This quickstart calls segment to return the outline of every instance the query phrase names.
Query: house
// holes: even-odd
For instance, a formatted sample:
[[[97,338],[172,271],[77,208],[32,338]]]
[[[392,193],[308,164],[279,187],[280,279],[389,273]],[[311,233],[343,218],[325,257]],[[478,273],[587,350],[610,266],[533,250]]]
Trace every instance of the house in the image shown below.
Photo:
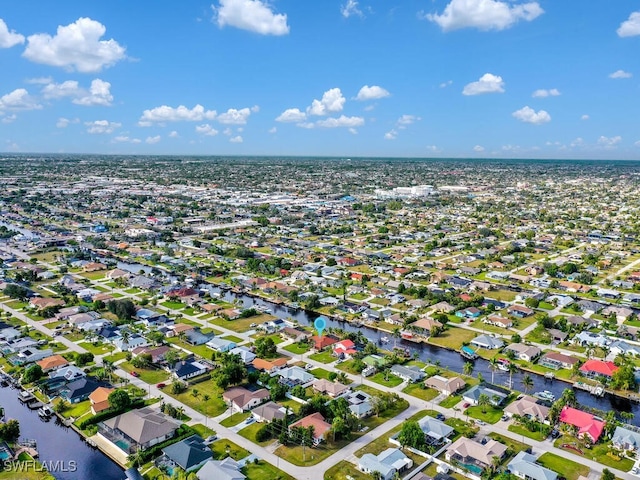
[[[194,329],[195,327],[191,325],[180,323],[169,326],[169,330],[167,333],[167,337],[180,337],[180,335]]]
[[[564,342],[567,338],[568,334],[560,330],[553,328],[548,328],[547,331],[550,337],[553,342],[558,343]]]
[[[426,445],[442,445],[450,435],[455,432],[453,428],[441,421],[430,416],[426,416],[419,420],[418,423],[425,436]]]
[[[466,385],[465,381],[460,378],[461,377],[446,378],[439,375],[435,375],[425,380],[425,385],[436,390],[441,394],[448,396],[452,395],[459,391],[463,389]]]
[[[249,410],[258,405],[266,401],[270,395],[268,390],[264,388],[254,391],[250,391],[243,387],[233,387],[233,388],[226,390],[223,394],[222,398],[233,410],[240,413]]]
[[[312,336],[312,334],[303,330],[297,328],[289,327],[285,327],[280,333],[281,336],[286,339],[291,339],[295,342],[298,342],[306,340]]]
[[[372,397],[368,394],[364,392],[360,391],[354,391],[346,397],[351,413],[355,416],[360,419],[365,418],[371,415],[373,411]]]
[[[86,373],[78,367],[74,365],[66,365],[68,366],[63,366],[49,373],[49,379],[63,379],[67,381],[71,381],[80,378],[86,377]]]
[[[46,373],[52,370],[68,365],[69,363],[63,356],[59,355],[52,355],[36,362],[42,369],[43,372]]]
[[[146,346],[150,344],[145,338],[140,335],[136,334],[131,334],[127,340],[121,336],[114,339],[113,343],[117,349],[123,352],[132,350],[136,348]]]
[[[116,389],[104,387],[98,387],[89,395],[89,399],[91,404],[91,410],[94,415],[107,409],[110,408],[110,404],[108,400],[109,395]]]
[[[480,316],[481,312],[477,307],[467,307],[456,312],[455,315],[458,317],[472,319],[478,318]]]
[[[603,315],[606,317],[615,316],[618,323],[621,323],[627,320],[633,315],[634,311],[630,308],[627,307],[610,305],[603,309],[601,313]]]
[[[318,351],[324,350],[326,348],[338,342],[338,338],[328,335],[324,335],[320,336],[316,335],[310,338],[314,349]]]
[[[268,373],[273,373],[281,368],[286,367],[289,358],[281,357],[283,358],[279,358],[268,360],[259,358],[255,358],[252,363],[254,368],[259,371],[264,371]]]
[[[606,347],[611,341],[609,338],[601,334],[591,333],[593,332],[581,331],[572,339],[572,343],[585,347],[587,346],[602,347]]]
[[[230,457],[228,457],[221,461],[211,460],[207,461],[201,469],[197,473],[197,478],[200,480],[245,480],[246,476],[242,473],[240,471],[241,466]]]
[[[503,458],[507,451],[507,446],[492,439],[487,441],[483,444],[474,441],[463,436],[451,444],[445,451],[445,457],[447,461],[457,461],[459,464],[478,467],[483,470],[492,466],[494,457]]]
[[[218,337],[214,337],[206,342],[206,346],[207,346],[217,352],[228,352],[232,350],[237,346],[235,342]]]
[[[621,426],[617,426],[612,437],[612,445],[617,449],[625,451],[636,452],[640,446],[640,432],[626,428]]]
[[[321,413],[317,412],[304,417],[288,426],[290,434],[295,427],[302,427],[304,428],[313,427],[313,441],[314,445],[318,445],[325,439],[327,434],[331,428],[331,424],[327,423]]]
[[[566,316],[567,324],[576,327],[583,327],[584,330],[587,330],[598,325],[597,321],[593,319],[575,315],[572,315],[567,317]]]
[[[480,348],[491,349],[499,349],[503,347],[505,343],[501,339],[491,336],[483,334],[471,340],[471,344]]]
[[[180,424],[179,422],[164,414],[156,411],[149,407],[145,407],[141,409],[133,410],[104,421],[99,428],[100,434],[114,443],[119,439],[123,439],[131,445],[128,453],[132,453],[138,449],[145,449],[169,439],[173,437]]]
[[[570,369],[574,367],[572,366],[579,362],[579,359],[571,356],[556,352],[549,352],[544,355],[540,358],[539,364],[545,367],[557,370],[561,368]]]
[[[406,366],[396,364],[391,367],[390,372],[400,378],[407,382],[412,383],[417,382],[421,380],[425,377],[425,373],[417,367],[413,366],[406,367]]]
[[[518,318],[525,318],[534,314],[534,310],[524,306],[518,305],[512,305],[507,309],[507,313]]]
[[[275,403],[270,401],[254,408],[251,413],[257,422],[264,422],[268,423],[276,419],[280,420],[285,418],[285,413],[284,408],[279,405]]]
[[[170,445],[162,449],[163,455],[155,464],[170,462],[174,466],[178,466],[186,472],[196,470],[213,457],[213,451],[205,444],[203,439],[198,435],[193,435],[181,441]]]
[[[147,346],[143,347],[138,347],[132,350],[133,357],[136,357],[140,355],[151,355],[151,363],[160,363],[164,361],[165,356],[167,352],[171,351],[171,347],[164,345],[156,347]]]
[[[22,350],[14,356],[10,357],[9,361],[15,365],[26,365],[37,361],[50,356],[53,355],[53,349],[48,349],[40,350],[29,348],[27,348]]]
[[[297,366],[293,366],[278,370],[276,374],[280,377],[280,382],[292,387],[297,385],[301,385],[305,387],[312,384],[311,383],[315,378],[312,374],[301,368]]]
[[[241,359],[245,365],[250,365],[256,359],[256,355],[252,351],[245,347],[241,346],[232,349],[229,353],[233,355],[238,355]]]
[[[396,477],[397,473],[410,469],[413,465],[413,461],[409,458],[398,448],[388,448],[376,456],[370,453],[364,454],[358,461],[357,468],[364,473],[371,474],[376,471],[381,475],[377,478],[384,480],[390,480]]]
[[[82,401],[88,399],[91,393],[104,384],[96,381],[88,377],[82,377],[69,382],[59,390],[59,395],[64,398],[70,403],[74,404]]]
[[[201,345],[205,344],[212,338],[212,334],[205,334],[201,332],[199,328],[195,328],[185,332],[185,341],[192,345]]]
[[[488,384],[481,384],[473,387],[463,394],[463,400],[472,405],[478,405],[479,400],[481,395],[486,395],[489,399],[490,403],[495,406],[499,406],[506,400],[510,393],[496,386]]]
[[[511,461],[507,466],[507,470],[514,476],[527,480],[557,480],[558,476],[555,472],[536,463],[536,457],[533,455],[524,451],[520,451]]]
[[[187,287],[169,291],[165,294],[167,298],[173,300],[177,300],[190,306],[200,302],[201,300],[199,292],[191,288]]]
[[[199,362],[195,361],[179,361],[174,365],[172,369],[172,373],[177,379],[182,380],[186,380],[203,374],[207,372],[208,368],[203,364]]]
[[[79,327],[83,324],[97,319],[101,316],[96,312],[79,312],[68,316],[67,319],[69,326],[74,327],[74,326]]]
[[[537,347],[532,345],[528,345],[520,343],[515,343],[507,346],[504,350],[506,352],[512,351],[515,355],[515,358],[529,362],[533,362],[541,353],[541,349]]]
[[[543,422],[547,419],[550,410],[547,406],[539,404],[536,398],[526,395],[521,398],[513,402],[506,407],[503,411],[510,417],[517,416],[530,418],[538,421]]]
[[[612,378],[613,374],[619,369],[613,362],[594,359],[589,359],[580,367],[580,371],[588,378],[608,380]]]
[[[605,426],[605,422],[597,418],[591,414],[565,405],[562,410],[559,419],[560,422],[577,427],[578,431],[577,433],[578,437],[587,437],[594,443],[596,443],[602,434]]]
[[[630,344],[623,340],[616,340],[609,345],[610,353],[615,357],[621,354],[634,356],[640,356],[640,346]]]
[[[442,327],[442,323],[432,318],[428,317],[423,317],[410,324],[411,330],[413,330],[416,334],[424,336],[430,336],[431,330],[435,327],[439,328]]]
[[[353,341],[349,339],[345,339],[334,344],[333,347],[333,351],[334,355],[340,358],[350,358],[358,352]]]
[[[312,384],[312,388],[316,391],[322,394],[326,394],[332,398],[338,397],[344,393],[350,391],[350,387],[344,385],[339,382],[332,382],[326,379],[315,379]]]
[[[503,317],[499,315],[491,315],[482,321],[487,324],[502,328],[510,328],[514,325],[511,319]]]
[[[37,311],[41,311],[47,308],[51,308],[60,307],[64,306],[65,304],[64,300],[60,299],[43,297],[32,297],[29,302],[30,306],[34,307]]]

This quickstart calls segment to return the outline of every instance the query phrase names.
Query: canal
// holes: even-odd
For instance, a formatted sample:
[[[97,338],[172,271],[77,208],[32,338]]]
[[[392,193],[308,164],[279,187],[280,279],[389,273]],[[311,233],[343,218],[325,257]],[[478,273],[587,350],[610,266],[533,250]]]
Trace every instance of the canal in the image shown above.
[[[446,369],[461,373],[466,361],[458,352],[423,343],[415,343],[398,339],[397,346],[407,348],[413,356],[417,352],[418,359],[426,363],[437,364]],[[295,311],[285,306],[276,305],[261,299],[242,294],[238,294],[228,291],[221,291],[213,286],[212,290],[220,293],[222,299],[229,302],[240,301],[243,307],[263,306],[270,309],[274,315],[280,318],[297,320],[301,325],[312,325],[317,315],[313,315],[303,310]],[[586,392],[579,390],[575,390],[578,404],[597,409],[605,412],[610,410],[631,412],[635,415],[631,423],[640,426],[640,405],[623,398],[607,394],[601,398],[595,397]],[[556,398],[560,397],[565,389],[571,387],[568,383],[558,380],[548,380],[541,374],[529,373],[534,385],[530,393],[547,390],[552,392]],[[383,336],[392,337],[387,333],[366,326],[358,327],[347,323],[329,319],[326,327],[340,328],[346,331],[362,332],[368,339],[377,344]],[[479,358],[473,362],[474,366],[473,375],[481,373],[486,382],[491,382],[492,374],[488,361]],[[523,379],[526,372],[518,371],[512,374],[511,378],[513,389],[524,392]],[[493,373],[494,383],[501,386],[508,386],[510,378],[509,373],[498,370]],[[384,347],[393,348],[394,340],[390,338],[391,342]]]
[[[63,425],[56,418],[46,421],[41,419],[36,410],[31,410],[19,401],[17,397],[19,390],[9,387],[0,388],[0,405],[4,408],[6,419],[17,419],[20,424],[20,439],[36,440],[39,460],[52,469],[56,466],[58,471],[51,471],[52,476],[60,480],[81,480],[93,478],[99,478],[103,480],[121,480],[125,478],[122,468],[98,450],[88,446],[74,430]]]

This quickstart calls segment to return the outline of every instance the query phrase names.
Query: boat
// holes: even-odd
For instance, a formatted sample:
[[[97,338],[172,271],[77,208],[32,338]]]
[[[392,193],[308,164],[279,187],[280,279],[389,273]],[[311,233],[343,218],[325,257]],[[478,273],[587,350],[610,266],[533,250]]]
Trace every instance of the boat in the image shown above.
[[[19,401],[23,403],[27,403],[31,402],[35,400],[35,396],[31,393],[25,390],[23,390],[18,393],[18,397]]]
[[[471,348],[467,346],[463,346],[460,351],[460,354],[465,358],[469,360],[474,360],[478,358],[478,354]]]
[[[555,396],[552,392],[548,391],[543,391],[534,393],[534,397],[538,398],[542,400],[553,402],[555,400]]]
[[[544,374],[544,378],[547,380],[554,380],[555,378],[555,374],[552,372],[548,372]]]
[[[509,366],[511,362],[509,360],[502,358],[501,358],[497,360],[497,368],[502,371],[509,371]]]
[[[382,339],[380,339],[382,343],[389,343],[389,341],[390,341],[388,337],[384,336],[382,337],[380,338]]]
[[[43,418],[50,418],[54,413],[53,409],[48,405],[43,405],[38,411],[38,415]]]

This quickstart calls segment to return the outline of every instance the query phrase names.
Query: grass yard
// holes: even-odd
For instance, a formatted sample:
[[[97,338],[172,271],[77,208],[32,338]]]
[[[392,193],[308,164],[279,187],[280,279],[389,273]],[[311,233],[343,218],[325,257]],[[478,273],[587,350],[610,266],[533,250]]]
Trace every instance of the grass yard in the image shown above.
[[[244,412],[240,413],[238,412],[222,420],[220,424],[225,427],[231,427],[237,425],[242,422],[250,416],[250,412]]]
[[[101,355],[109,353],[113,350],[110,345],[106,345],[99,342],[95,344],[87,342],[83,342],[79,344],[79,346],[92,353],[95,355]]]
[[[188,388],[187,391],[178,395],[172,394],[169,387],[165,389],[165,393],[194,409],[210,417],[215,417],[225,412],[227,406],[222,399],[223,390],[218,387],[213,379],[199,383],[193,387]],[[197,397],[192,396],[192,392],[194,388],[199,392]],[[209,395],[209,400],[205,402],[203,398],[204,394]]]
[[[250,330],[250,325],[254,323],[258,324],[275,319],[275,316],[263,314],[265,315],[261,315],[244,318],[240,318],[233,320],[226,320],[220,317],[215,317],[209,320],[210,324],[216,325],[226,329],[241,333]]]
[[[205,345],[192,345],[186,342],[181,341],[178,337],[172,337],[166,339],[167,342],[173,345],[180,347],[193,353],[203,358],[207,359],[211,359],[213,354],[213,350]]]
[[[281,446],[276,449],[274,453],[283,459],[295,465],[302,466],[310,466],[315,465],[334,454],[360,436],[362,434],[352,434],[352,439],[348,440],[342,439],[335,442],[329,440],[321,444],[317,447],[287,446]]]
[[[295,479],[283,471],[268,463],[263,460],[259,460],[258,463],[251,462],[246,465],[241,470],[246,476],[247,480],[295,480]]]
[[[430,343],[454,350],[458,350],[462,347],[463,343],[467,343],[480,334],[476,332],[456,327],[451,327],[444,331],[442,334],[437,337],[429,337],[429,343]]]
[[[301,355],[305,353],[310,350],[310,345],[305,343],[293,343],[282,348],[285,350],[295,355]]]
[[[503,410],[490,406],[486,406],[486,413],[482,413],[482,406],[472,406],[467,408],[465,412],[469,417],[481,420],[491,424],[497,423],[501,418],[503,414]]]
[[[490,433],[489,436],[493,439],[508,446],[512,450],[513,450],[516,454],[529,448],[529,446],[523,443],[504,436],[500,435],[496,433]]]
[[[353,464],[345,460],[342,460],[326,471],[324,477],[325,480],[345,480],[349,479],[358,480],[370,480],[372,477],[357,470]]]
[[[265,425],[262,423],[255,422],[246,427],[239,431],[238,434],[246,438],[256,444],[264,447],[274,442],[274,439],[270,439],[266,441],[260,442],[256,441],[256,435],[257,431],[261,429]]]
[[[155,384],[159,383],[164,382],[169,378],[169,374],[166,370],[151,368],[135,368],[131,363],[127,362],[123,362],[118,365],[118,367],[130,373],[133,371],[137,372],[140,379],[146,383],[151,384]]]
[[[313,354],[309,356],[310,359],[326,364],[332,363],[336,361],[336,357],[332,355],[332,351],[328,350],[322,352]]]
[[[508,430],[519,435],[526,436],[524,437],[530,438],[537,441],[542,441],[547,437],[542,432],[536,431],[532,432],[520,425],[513,424],[508,426]]]
[[[354,367],[354,360],[348,360],[336,365],[335,364],[335,368],[342,371],[355,375],[360,375],[360,371],[359,373]]]
[[[382,372],[379,372],[369,378],[371,380],[374,382],[387,387],[395,387],[403,383],[402,379],[390,373],[386,374]]]
[[[15,468],[7,468],[0,471],[0,479],[13,479],[20,478],[20,480],[55,480],[55,477],[47,472],[42,464],[24,452],[19,455]]]
[[[430,401],[437,397],[440,393],[436,390],[431,388],[425,388],[424,383],[420,382],[410,384],[401,391],[403,392],[425,401]]]
[[[114,363],[127,357],[127,352],[117,352],[111,355],[105,356],[104,355],[103,360],[104,360]]]
[[[228,335],[221,338],[233,342],[237,344],[244,342],[244,340],[243,338],[232,335]]]
[[[399,425],[383,434],[365,446],[355,452],[355,456],[359,458],[366,453],[370,453],[377,455],[390,446],[388,438],[399,432],[403,425]],[[419,420],[433,412],[426,410],[418,412],[409,418],[408,421],[415,421]]]
[[[552,453],[545,453],[538,458],[537,463],[556,472],[568,480],[576,480],[580,476],[589,476],[590,468],[554,454]]]
[[[205,439],[210,436],[215,434],[216,432],[205,426],[201,424],[196,424],[192,425],[192,427],[197,433],[199,435],[204,439]]]
[[[447,418],[444,423],[455,429],[456,435],[455,439],[459,436],[464,436],[468,438],[471,438],[478,432],[479,428],[470,424],[471,423],[466,422],[460,418]]]
[[[168,309],[173,310],[181,310],[183,309],[187,306],[181,302],[177,301],[164,301],[166,302],[161,302],[160,305]],[[124,290],[128,293],[138,293],[136,292],[131,292],[128,290]]]
[[[229,440],[223,439],[224,440],[219,440],[211,444],[210,447],[214,454],[214,458],[220,460],[226,458],[228,456],[237,461],[247,457],[251,453]],[[227,455],[227,450],[230,452]]]
[[[456,405],[462,400],[462,396],[458,395],[450,395],[440,402],[439,405],[445,408],[452,408]]]

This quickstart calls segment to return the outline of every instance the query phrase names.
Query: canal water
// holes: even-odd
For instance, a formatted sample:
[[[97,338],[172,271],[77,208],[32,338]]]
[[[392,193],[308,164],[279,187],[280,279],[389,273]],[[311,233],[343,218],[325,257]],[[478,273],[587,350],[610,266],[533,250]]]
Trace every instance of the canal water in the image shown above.
[[[19,401],[17,397],[19,390],[9,387],[0,388],[0,405],[4,408],[6,419],[17,419],[20,424],[20,439],[36,440],[39,460],[44,463],[55,478],[61,480],[82,480],[99,478],[103,480],[123,480],[125,476],[122,468],[98,450],[88,446],[74,430],[61,424],[54,418],[48,421],[42,420],[38,415],[36,410],[31,410]]]
[[[437,364],[444,368],[461,373],[466,361],[458,352],[435,346],[421,343],[419,344],[399,339],[396,346],[408,349],[412,355],[417,352],[419,360],[433,364]],[[249,308],[253,306],[263,306],[270,309],[274,315],[280,318],[297,320],[301,325],[312,325],[317,315],[313,315],[303,310],[295,311],[285,306],[276,305],[266,301],[243,294],[238,294],[228,291],[221,291],[215,287],[211,289],[220,293],[222,299],[231,302],[239,300],[244,308]],[[611,410],[630,412],[636,414],[630,423],[640,426],[640,405],[623,398],[607,394],[601,398],[595,397],[581,390],[575,390],[578,404],[600,410],[604,412]],[[384,348],[393,348],[394,340],[389,334],[366,326],[358,327],[346,322],[341,322],[329,319],[326,327],[340,328],[346,331],[361,332],[370,340],[377,344],[382,337],[389,337],[390,341]],[[549,380],[540,374],[530,373],[534,385],[529,393],[547,390],[552,392],[556,398],[560,397],[565,389],[571,387],[568,383],[558,380]],[[485,381],[491,382],[492,374],[488,361],[478,358],[474,363],[473,377],[481,373]],[[493,375],[495,385],[507,386],[510,380],[509,373],[498,370]],[[522,380],[526,372],[518,371],[512,374],[511,378],[513,389],[524,391]]]

